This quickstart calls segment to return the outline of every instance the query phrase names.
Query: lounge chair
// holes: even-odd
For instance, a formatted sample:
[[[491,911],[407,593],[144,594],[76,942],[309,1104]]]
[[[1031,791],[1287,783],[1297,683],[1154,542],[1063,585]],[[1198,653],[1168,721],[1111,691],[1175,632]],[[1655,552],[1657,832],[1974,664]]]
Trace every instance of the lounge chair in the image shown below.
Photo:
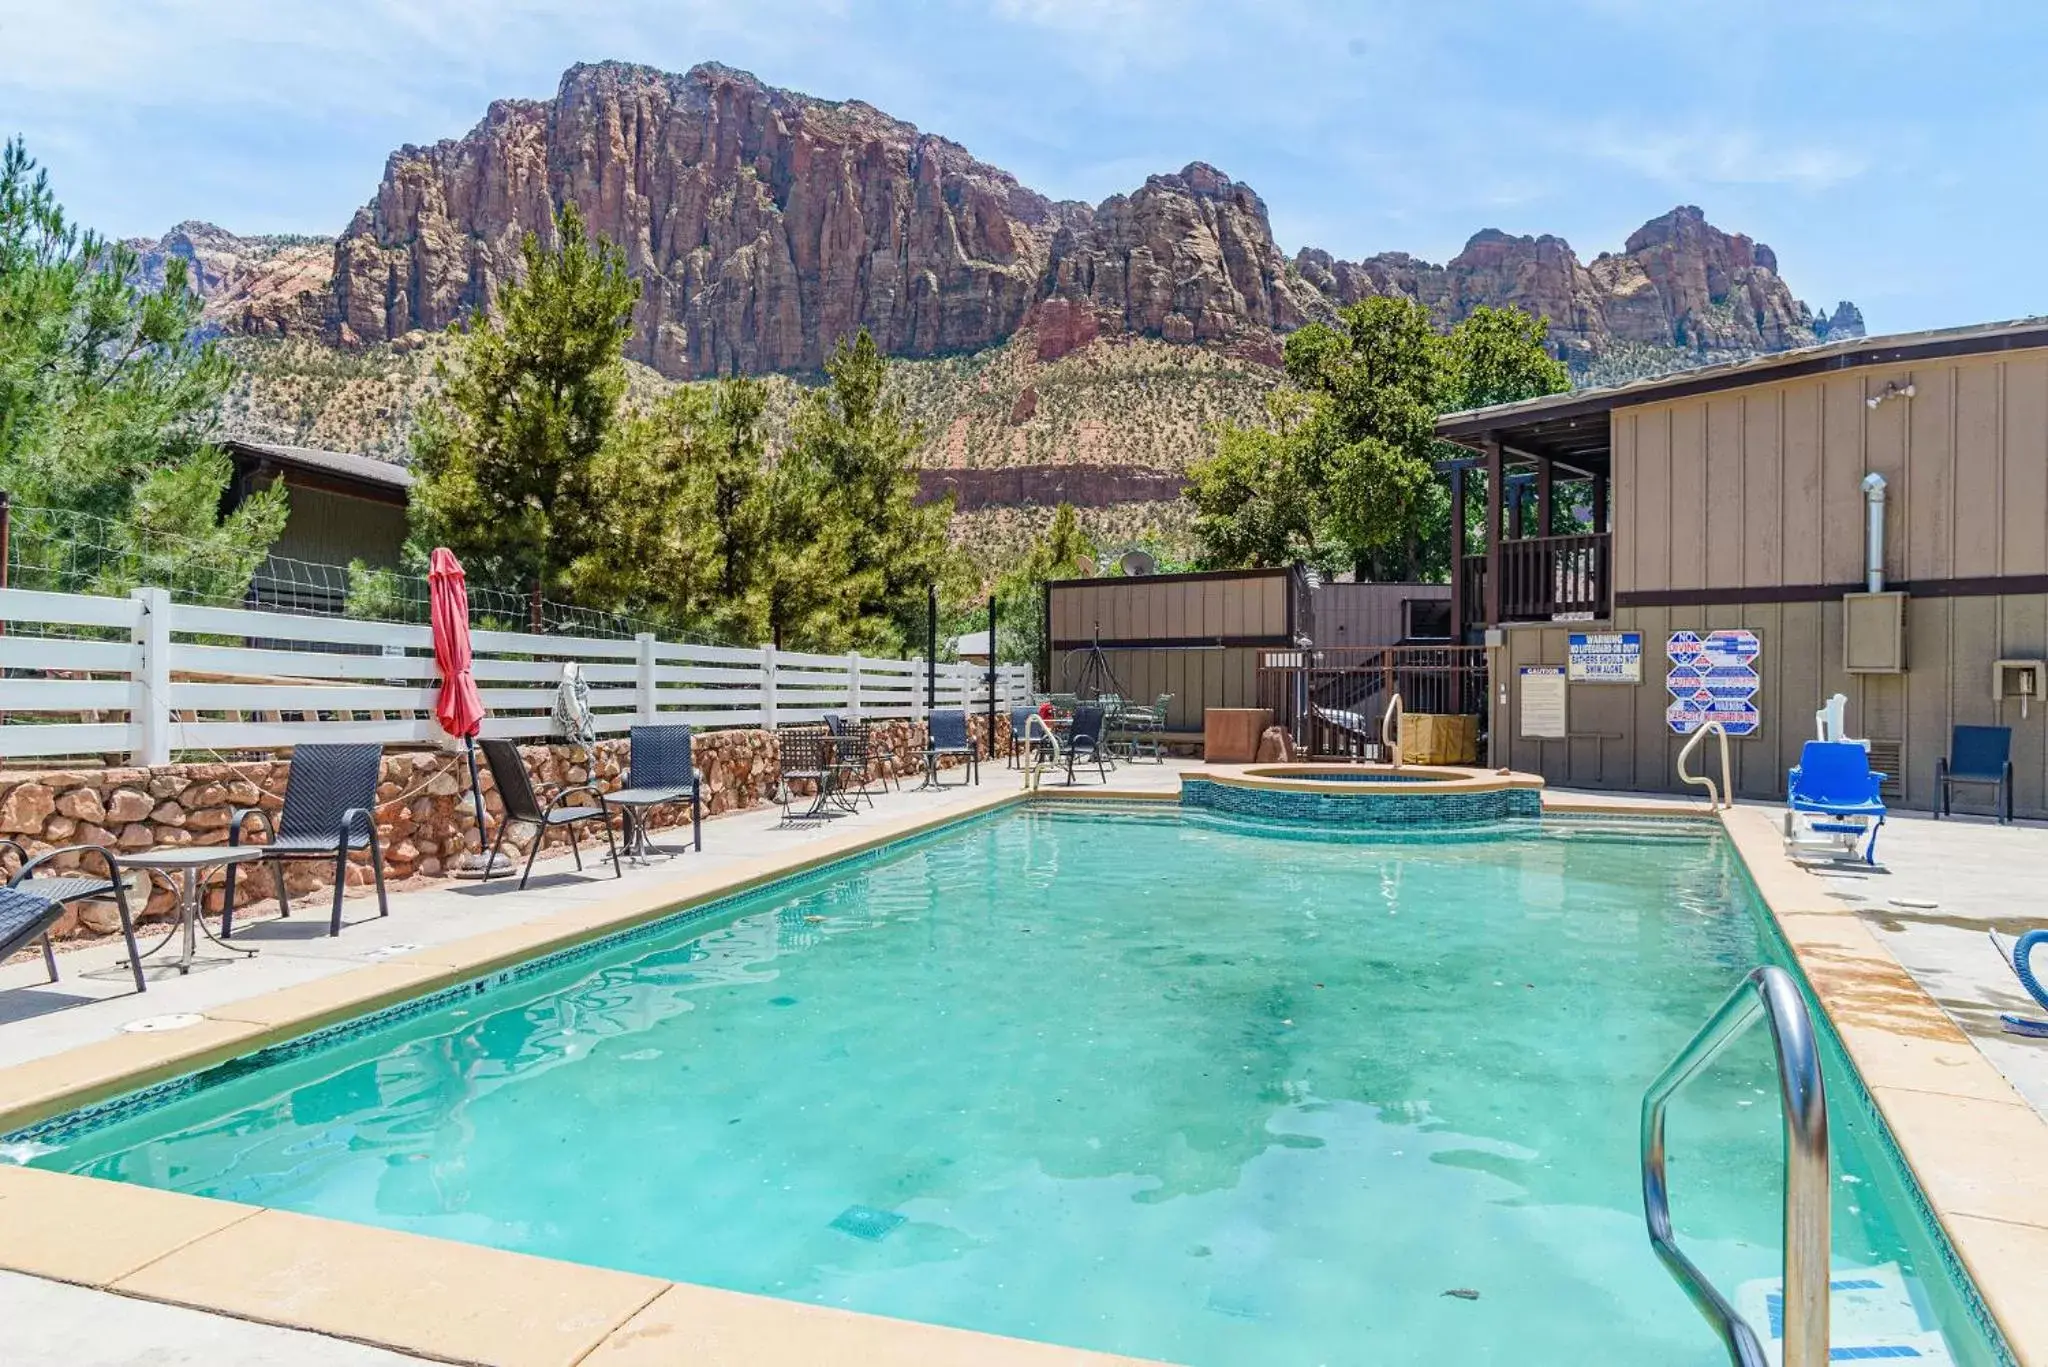
[[[1935,814],[1936,818],[1951,815],[1951,790],[1954,785],[1989,786],[1995,789],[1997,819],[2004,824],[2013,820],[2013,765],[2010,758],[2012,732],[2010,727],[1959,725],[1953,728],[1950,754],[1937,760],[1936,772],[1940,798]]]
[[[0,961],[39,939],[51,983],[58,980],[58,969],[49,934],[67,910],[62,903],[27,890],[11,887],[0,888]]]
[[[504,810],[486,865],[485,879],[495,871],[499,852],[513,825],[524,824],[537,828],[518,886],[524,889],[548,831],[560,827],[568,827],[577,870],[582,870],[578,824],[594,820],[603,826],[616,876],[622,876],[620,857],[602,792],[593,784],[568,785],[555,790],[543,807],[515,741],[501,738],[480,741]],[[575,794],[587,794],[594,800],[587,804],[569,804],[566,800]]]
[[[298,745],[289,768],[282,810],[274,823],[266,808],[239,808],[230,813],[228,844],[241,845],[244,825],[251,818],[259,819],[268,836],[266,861],[274,866],[281,915],[290,916],[283,866],[287,860],[332,859],[335,879],[329,935],[339,936],[346,870],[351,851],[368,848],[381,917],[389,915],[382,853],[375,825],[375,796],[381,769],[382,747],[375,743]],[[221,939],[231,936],[238,866],[227,866]]]
[[[1108,755],[1104,739],[1105,713],[1100,706],[1085,705],[1075,707],[1066,740],[1066,778],[1069,785],[1074,782],[1076,762],[1084,758],[1095,763],[1101,780],[1106,783],[1108,776]]]
[[[2030,960],[2034,950],[2048,944],[2048,930],[2034,929],[2022,934],[2016,941],[2007,942],[1995,931],[1989,932],[1992,943],[2028,993],[2044,1011],[2048,1011],[2048,990],[2032,972]],[[2000,1018],[2003,1028],[2009,1033],[2048,1039],[2048,1021],[2001,1012]]]
[[[1801,763],[1788,772],[1787,844],[1795,843],[1794,813],[1813,817],[1810,830],[1842,840],[1847,850],[1854,850],[1857,839],[1868,835],[1863,854],[1865,863],[1874,864],[1874,846],[1887,812],[1878,790],[1886,775],[1870,770],[1867,750],[1859,743],[1810,741],[1803,745]]]
[[[949,756],[966,757],[967,776],[962,785],[979,783],[979,749],[970,736],[966,711],[957,709],[931,712],[927,722],[927,740],[925,759],[929,782],[937,785],[940,760]]]
[[[691,726],[678,724],[640,725],[630,728],[628,766],[619,789],[603,795],[605,805],[621,808],[625,815],[626,854],[642,858],[652,849],[643,813],[649,808],[679,802],[687,797],[691,803],[692,848],[701,853],[701,775],[693,764],[693,734]]]
[[[111,900],[116,906],[138,994],[146,990],[126,889],[116,855],[103,845],[81,844],[52,849],[30,859],[24,847],[16,840],[0,838],[0,849],[12,849],[19,864],[6,887],[56,903],[60,910],[80,902]],[[53,866],[60,857],[74,854],[99,860],[105,867],[106,878],[93,877],[82,870],[58,871]],[[4,928],[0,928],[0,961],[33,939],[33,932],[10,943]],[[46,926],[43,935],[44,957],[53,983],[59,977]]]

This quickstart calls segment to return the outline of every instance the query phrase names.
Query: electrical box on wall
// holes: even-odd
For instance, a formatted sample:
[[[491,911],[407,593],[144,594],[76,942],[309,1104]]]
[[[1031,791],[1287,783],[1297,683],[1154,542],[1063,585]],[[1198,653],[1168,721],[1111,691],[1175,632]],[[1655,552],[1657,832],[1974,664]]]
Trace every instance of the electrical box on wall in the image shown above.
[[[2030,702],[2041,699],[2048,690],[2048,661],[2002,659],[1994,662],[1993,701],[2000,702],[2018,699],[2025,718]]]
[[[1906,596],[1903,592],[1852,593],[1844,596],[1844,670],[1850,673],[1902,673],[1906,670],[1904,623]]]

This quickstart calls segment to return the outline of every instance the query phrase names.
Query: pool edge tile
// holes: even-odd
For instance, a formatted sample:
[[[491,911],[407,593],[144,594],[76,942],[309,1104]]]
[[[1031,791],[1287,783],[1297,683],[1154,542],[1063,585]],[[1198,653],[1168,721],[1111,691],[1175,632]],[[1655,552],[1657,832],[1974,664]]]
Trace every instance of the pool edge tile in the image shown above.
[[[203,1014],[210,1020],[241,1022],[259,1026],[271,1031],[315,1028],[420,994],[453,979],[453,974],[442,967],[393,960],[367,965],[208,1009]]]
[[[670,1367],[683,1362],[695,1367],[816,1367],[820,1364],[856,1364],[899,1367],[1164,1367],[1153,1361],[684,1283],[675,1283],[607,1337],[578,1367]]]
[[[2048,1269],[2048,1228],[1970,1215],[1954,1216],[1952,1231],[1958,1254],[1980,1286],[1980,1293],[2006,1333],[2009,1348],[2022,1364],[2048,1363],[2048,1299],[2041,1295],[2038,1277],[2031,1285],[1995,1275],[1998,1268],[2019,1265]],[[1993,1273],[1988,1279],[1980,1277],[1985,1268]]]
[[[109,1289],[124,1294],[345,1338],[455,1362],[489,1363],[497,1367],[572,1367],[669,1288],[663,1279],[296,1213],[267,1209],[191,1242],[115,1281]]]
[[[259,1214],[256,1207],[89,1177],[0,1164],[0,1226],[7,1234],[0,1242],[0,1268],[59,1281],[104,1288],[187,1245]]]
[[[19,1130],[59,1114],[188,1073],[195,1073],[250,1051],[275,1031],[258,1024],[206,1017],[187,1028],[169,1032],[123,1034],[0,1069],[0,1135]]]

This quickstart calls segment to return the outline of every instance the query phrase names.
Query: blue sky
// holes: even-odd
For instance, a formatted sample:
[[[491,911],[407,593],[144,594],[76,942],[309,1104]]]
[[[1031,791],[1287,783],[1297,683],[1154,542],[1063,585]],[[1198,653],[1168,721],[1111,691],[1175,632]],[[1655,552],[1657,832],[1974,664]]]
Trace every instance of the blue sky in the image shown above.
[[[823,98],[858,98],[957,141],[1046,194],[1094,201],[1199,158],[1250,184],[1266,199],[1281,246],[1318,245],[1350,258],[1395,249],[1443,261],[1480,227],[1566,236],[1584,259],[1619,247],[1633,227],[1679,203],[1699,203],[1715,223],[1772,244],[1796,293],[1822,308],[1852,297],[1878,332],[2048,313],[2048,268],[2038,226],[2048,219],[2048,5],[1880,0],[1428,0],[1230,4],[1183,0],[330,0],[0,0],[0,128],[25,135],[77,217],[112,233],[154,235],[183,218],[208,218],[238,232],[336,233],[371,195],[391,149],[466,132],[494,96],[548,96],[568,63],[614,57],[677,70],[714,59]]]

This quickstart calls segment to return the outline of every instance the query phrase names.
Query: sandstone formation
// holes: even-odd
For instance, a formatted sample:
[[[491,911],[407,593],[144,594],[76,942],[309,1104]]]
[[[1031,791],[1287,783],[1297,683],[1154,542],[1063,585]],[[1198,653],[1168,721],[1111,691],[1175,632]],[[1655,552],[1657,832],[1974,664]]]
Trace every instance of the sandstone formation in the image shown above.
[[[444,327],[483,305],[520,269],[519,243],[529,230],[548,241],[556,208],[574,200],[595,232],[619,244],[645,287],[628,353],[667,376],[816,371],[837,340],[865,326],[888,353],[912,358],[978,351],[1030,328],[1042,361],[1054,361],[1107,334],[1220,345],[1249,360],[1276,362],[1275,336],[1372,293],[1413,297],[1448,326],[1482,305],[1513,304],[1548,316],[1559,354],[1581,366],[1621,342],[1698,353],[1781,349],[1861,329],[1854,305],[1817,315],[1792,296],[1768,247],[1715,228],[1686,205],[1639,228],[1621,253],[1582,263],[1564,239],[1482,231],[1443,266],[1393,252],[1350,263],[1310,247],[1288,260],[1274,242],[1264,202],[1248,187],[1199,161],[1094,206],[1049,200],[963,149],[858,101],[830,102],[766,86],[748,74],[710,63],[678,75],[622,63],[573,66],[551,100],[499,100],[466,137],[394,152],[375,195],[333,245],[325,283],[300,246],[248,264],[208,236],[242,242],[206,225],[183,225],[164,244],[199,260],[222,325],[245,332],[314,332],[351,346]]]
[[[175,256],[188,262],[188,281],[204,299],[203,320],[214,330],[245,335],[268,336],[314,333],[324,328],[330,312],[334,251],[331,239],[284,236],[240,237],[210,223],[190,221],[179,224],[158,240],[134,239],[127,244],[139,253],[138,282],[151,289],[161,288],[166,262]]]

